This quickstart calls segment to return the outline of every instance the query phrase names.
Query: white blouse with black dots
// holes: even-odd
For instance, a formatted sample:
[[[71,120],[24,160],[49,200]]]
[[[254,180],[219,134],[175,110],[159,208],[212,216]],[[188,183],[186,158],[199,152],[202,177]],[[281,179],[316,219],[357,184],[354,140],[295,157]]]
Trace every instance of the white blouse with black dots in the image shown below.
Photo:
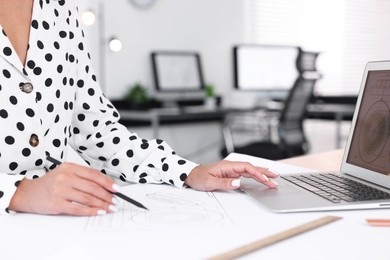
[[[144,183],[169,183],[181,188],[185,179],[196,164],[179,157],[163,140],[145,140],[130,132],[122,125],[118,123],[119,114],[103,94],[97,82],[90,60],[89,54],[85,48],[83,31],[79,26],[77,8],[74,0],[49,1],[35,0],[34,3],[26,65],[22,65],[5,32],[0,25],[0,214],[8,212],[7,208],[19,182],[24,178],[38,178],[54,167],[46,158],[47,154],[62,161],[67,159],[66,149],[68,144],[75,150],[93,167],[109,175],[127,182]]]

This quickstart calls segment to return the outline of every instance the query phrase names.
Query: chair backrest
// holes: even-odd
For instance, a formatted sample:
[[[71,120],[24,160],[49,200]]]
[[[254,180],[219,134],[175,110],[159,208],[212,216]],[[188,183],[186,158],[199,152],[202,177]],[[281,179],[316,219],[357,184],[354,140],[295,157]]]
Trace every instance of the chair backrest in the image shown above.
[[[313,91],[317,78],[313,78],[307,79],[299,76],[285,101],[283,110],[281,111],[278,131],[281,144],[289,156],[294,156],[306,153],[309,148],[309,145],[305,136],[303,126],[303,122],[308,104],[313,94]]]
[[[313,72],[317,71],[316,65],[317,59],[320,53],[318,52],[306,51],[300,50],[296,63],[297,70],[298,70],[300,74],[303,74],[305,72]]]

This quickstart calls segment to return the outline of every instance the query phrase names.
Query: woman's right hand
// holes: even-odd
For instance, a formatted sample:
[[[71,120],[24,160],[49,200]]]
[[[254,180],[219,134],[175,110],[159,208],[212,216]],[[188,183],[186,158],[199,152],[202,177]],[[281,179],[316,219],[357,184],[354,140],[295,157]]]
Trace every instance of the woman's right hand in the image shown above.
[[[114,211],[117,209],[115,205],[119,201],[110,193],[118,191],[119,186],[113,182],[111,178],[91,168],[71,163],[63,163],[55,169],[49,172],[43,177],[31,180],[27,179],[23,179],[19,184],[17,189],[9,205],[9,209],[17,212],[21,212],[43,214],[59,214],[85,216],[91,216]]]

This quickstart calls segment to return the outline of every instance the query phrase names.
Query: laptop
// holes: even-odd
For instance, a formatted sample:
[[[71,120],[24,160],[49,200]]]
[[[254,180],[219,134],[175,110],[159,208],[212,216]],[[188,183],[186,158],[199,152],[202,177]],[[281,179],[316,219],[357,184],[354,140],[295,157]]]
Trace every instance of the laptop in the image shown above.
[[[296,212],[319,211],[338,210],[390,208],[390,70],[390,61],[370,62],[366,65],[355,110],[342,161],[340,172],[320,172],[299,174],[281,175],[276,181],[279,185],[277,189],[270,189],[252,179],[244,178],[241,183],[241,189],[270,209],[275,212]]]

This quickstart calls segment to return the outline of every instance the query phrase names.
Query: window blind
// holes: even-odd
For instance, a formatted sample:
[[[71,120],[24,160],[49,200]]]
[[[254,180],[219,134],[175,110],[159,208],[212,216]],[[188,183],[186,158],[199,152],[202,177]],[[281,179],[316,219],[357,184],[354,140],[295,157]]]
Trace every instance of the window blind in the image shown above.
[[[368,61],[377,60],[390,60],[390,1],[382,0],[287,0],[250,0],[250,8],[248,8],[250,40],[255,43],[265,44],[292,45],[301,46],[304,50],[321,52],[318,60],[317,67],[323,76],[316,86],[316,92],[325,95],[357,95],[365,65]]]

